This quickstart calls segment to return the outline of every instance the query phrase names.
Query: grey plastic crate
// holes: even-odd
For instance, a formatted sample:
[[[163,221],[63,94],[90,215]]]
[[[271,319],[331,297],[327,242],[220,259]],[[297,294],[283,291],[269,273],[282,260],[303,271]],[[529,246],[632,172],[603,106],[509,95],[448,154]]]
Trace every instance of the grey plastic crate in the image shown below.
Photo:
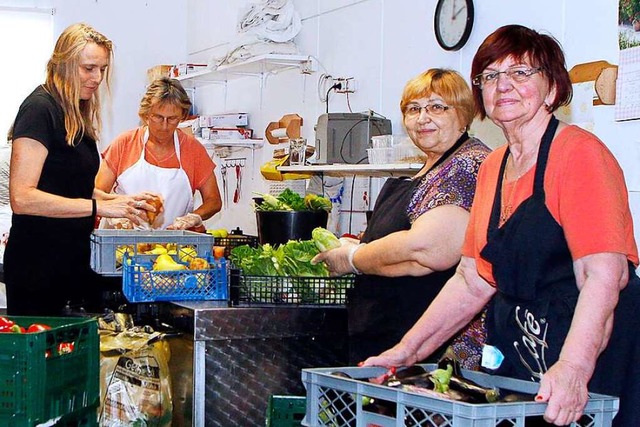
[[[307,401],[306,414],[301,424],[312,427],[327,426],[367,427],[373,425],[383,427],[416,426],[477,427],[524,427],[527,418],[544,415],[547,404],[533,401],[485,404],[472,404],[409,392],[394,388],[368,383],[366,379],[379,376],[387,371],[383,368],[366,368],[343,367],[339,368],[302,369],[302,380],[307,391]],[[602,427],[611,426],[613,418],[619,410],[619,398],[591,393],[581,421],[571,426],[592,427]],[[537,383],[490,375],[478,372],[462,370],[463,376],[485,387],[496,387],[504,391],[535,394],[539,388]],[[391,402],[395,404],[395,413],[383,415],[365,410],[362,404],[363,395],[378,401]],[[337,371],[348,374],[352,379],[331,375]],[[436,369],[436,365],[422,365],[428,370]]]
[[[178,251],[183,248],[190,247],[194,248],[200,258],[211,252],[215,237],[207,234],[183,230],[154,230],[150,231],[138,230],[122,230],[100,229],[93,232],[91,236],[91,266],[97,273],[107,276],[122,276],[122,267],[117,260],[116,251],[121,246],[131,246],[133,250],[133,256],[138,255],[138,245],[151,243],[158,244],[175,243]]]

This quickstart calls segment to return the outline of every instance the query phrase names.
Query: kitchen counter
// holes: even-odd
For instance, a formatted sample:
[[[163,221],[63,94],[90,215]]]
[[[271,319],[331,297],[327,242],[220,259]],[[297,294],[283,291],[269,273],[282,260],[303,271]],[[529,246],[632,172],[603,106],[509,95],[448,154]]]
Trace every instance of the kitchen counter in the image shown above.
[[[191,426],[264,425],[269,395],[304,395],[305,391],[300,378],[302,368],[315,367],[346,366],[348,362],[346,309],[341,307],[299,306],[228,307],[226,302],[209,301],[205,302],[181,302],[160,304],[159,319],[173,325],[184,334],[180,337],[170,339],[172,355],[170,362],[174,407],[174,426]]]

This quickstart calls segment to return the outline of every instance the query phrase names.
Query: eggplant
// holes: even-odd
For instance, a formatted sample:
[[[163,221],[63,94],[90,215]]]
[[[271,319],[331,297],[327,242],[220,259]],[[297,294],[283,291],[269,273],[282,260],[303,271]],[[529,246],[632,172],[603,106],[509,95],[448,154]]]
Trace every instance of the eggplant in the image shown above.
[[[458,392],[463,393],[470,397],[476,403],[493,403],[499,400],[500,396],[500,391],[496,388],[489,388],[483,387],[472,381],[465,378],[452,375],[449,381],[449,389]]]
[[[501,390],[504,395],[500,398],[499,402],[530,402],[535,401],[535,394],[530,394],[508,390]]]
[[[324,407],[321,416],[325,425],[336,426],[356,427],[356,422],[354,414],[356,414],[356,403],[353,398],[352,394],[335,390],[330,388],[326,390],[325,396],[326,400],[326,407]],[[342,378],[353,379],[350,375],[340,371],[335,371],[330,374]]]
[[[416,365],[405,367],[397,370],[395,375],[397,379],[401,380],[406,378],[423,375],[428,373],[422,366]]]

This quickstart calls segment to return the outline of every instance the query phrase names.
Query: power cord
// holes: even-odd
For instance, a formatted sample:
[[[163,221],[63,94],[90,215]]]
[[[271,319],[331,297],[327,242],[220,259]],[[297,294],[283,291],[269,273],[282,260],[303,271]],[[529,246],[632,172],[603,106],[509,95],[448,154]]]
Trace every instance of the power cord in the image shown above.
[[[326,95],[327,91],[326,89],[329,83],[333,82],[333,78],[330,74],[324,73],[322,74],[321,74],[318,80],[318,85],[317,89],[318,95],[320,102],[325,103],[326,101]]]
[[[340,82],[333,84],[327,91],[325,99],[327,100],[325,101],[326,107],[326,113],[329,113],[329,104],[328,102],[329,98],[329,94],[332,90],[337,89],[341,89],[342,85]]]

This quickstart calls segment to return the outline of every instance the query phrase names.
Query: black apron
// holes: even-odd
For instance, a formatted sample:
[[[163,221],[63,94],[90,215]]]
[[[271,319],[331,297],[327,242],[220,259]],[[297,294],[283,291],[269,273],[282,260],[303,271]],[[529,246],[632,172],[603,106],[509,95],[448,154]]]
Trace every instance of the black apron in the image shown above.
[[[486,322],[488,335],[487,343],[499,349],[505,358],[501,365],[491,373],[527,380],[536,381],[557,361],[572,320],[579,294],[573,269],[573,262],[562,228],[555,220],[545,205],[544,178],[549,151],[559,122],[553,116],[539,146],[532,196],[525,200],[505,223],[499,228],[502,183],[509,151],[505,153],[501,166],[488,229],[487,244],[480,255],[491,263],[498,291],[489,305]],[[640,405],[640,370],[637,363],[639,354],[637,338],[640,324],[632,306],[640,306],[640,281],[630,263],[630,282],[620,295],[620,301],[615,311],[614,329],[607,348],[600,356],[588,391],[621,397],[620,412],[614,420],[614,426],[640,426],[637,409]],[[625,331],[635,331],[626,335]]]
[[[380,353],[394,346],[415,323],[419,319],[449,278],[455,273],[456,266],[449,269],[418,277],[413,276],[387,277],[363,274],[356,277],[354,288],[349,290],[347,303],[348,313],[349,343],[350,363],[355,364]],[[388,178],[381,190],[361,242],[366,243],[382,238],[394,232],[411,229],[411,224],[407,211],[411,197],[425,175],[421,178],[413,180],[406,178]],[[469,137],[465,132],[450,149],[446,151],[430,169],[431,171],[449,158]],[[438,351],[434,352],[428,360],[436,362],[448,342]]]

